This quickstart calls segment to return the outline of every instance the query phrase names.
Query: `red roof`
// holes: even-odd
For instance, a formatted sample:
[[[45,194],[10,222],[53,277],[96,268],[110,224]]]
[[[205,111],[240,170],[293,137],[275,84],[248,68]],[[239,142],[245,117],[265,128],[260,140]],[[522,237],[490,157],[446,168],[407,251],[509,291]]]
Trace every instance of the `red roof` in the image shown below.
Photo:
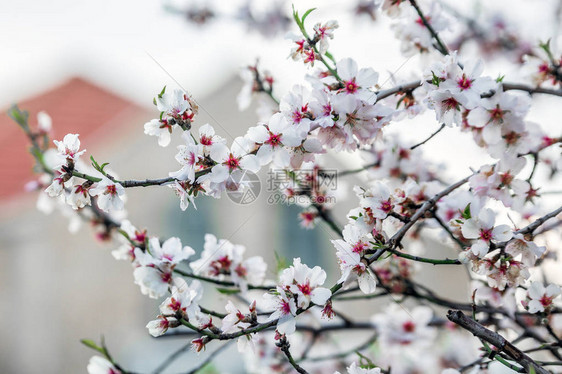
[[[147,113],[144,109],[95,85],[80,78],[73,78],[59,86],[35,97],[18,103],[19,108],[29,112],[29,123],[31,128],[36,128],[38,111],[45,111],[51,116],[53,123],[52,139],[60,140],[68,133],[78,133],[83,144],[88,141],[89,146],[100,141],[102,137],[94,135],[104,128],[104,138],[110,131],[114,140],[120,132],[124,137],[127,128],[133,124],[139,117],[139,113]],[[33,171],[34,160],[28,151],[29,147],[29,141],[21,129],[6,113],[8,109],[4,109],[0,115],[0,169],[2,173],[0,180],[0,201],[24,192],[24,185],[35,177]]]

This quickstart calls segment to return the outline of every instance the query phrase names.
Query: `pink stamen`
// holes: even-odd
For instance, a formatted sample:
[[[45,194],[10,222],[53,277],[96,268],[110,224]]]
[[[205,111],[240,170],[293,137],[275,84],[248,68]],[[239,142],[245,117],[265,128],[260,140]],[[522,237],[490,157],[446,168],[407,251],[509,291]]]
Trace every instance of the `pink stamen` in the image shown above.
[[[458,80],[458,87],[462,90],[470,89],[472,84],[472,80],[470,80],[463,74],[462,78]]]

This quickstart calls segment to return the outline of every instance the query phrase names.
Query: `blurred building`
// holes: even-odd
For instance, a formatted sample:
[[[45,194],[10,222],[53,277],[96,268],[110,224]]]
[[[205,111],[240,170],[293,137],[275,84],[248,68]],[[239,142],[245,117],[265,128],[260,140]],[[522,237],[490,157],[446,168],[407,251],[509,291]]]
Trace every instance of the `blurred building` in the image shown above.
[[[109,252],[118,244],[96,242],[91,228],[85,225],[75,235],[68,232],[68,219],[56,211],[47,217],[34,208],[38,193],[24,193],[24,185],[34,179],[32,157],[27,152],[28,142],[20,128],[4,112],[0,118],[3,130],[0,134],[0,164],[5,177],[0,180],[0,314],[2,318],[0,324],[0,373],[84,373],[88,359],[95,353],[79,344],[81,337],[97,340],[102,333],[112,351],[126,367],[135,371],[146,372],[155,368],[163,357],[181,343],[175,339],[157,342],[149,336],[144,326],[157,315],[158,302],[144,297],[133,283],[132,269],[128,263],[115,261]],[[164,237],[179,236],[183,243],[201,252],[204,234],[208,232],[246,246],[248,255],[262,254],[270,266],[270,277],[274,278],[275,252],[289,258],[301,256],[308,265],[329,265],[332,258],[321,253],[332,250],[328,229],[302,230],[296,218],[300,208],[269,205],[264,187],[256,203],[238,206],[225,196],[219,200],[203,197],[196,201],[198,209],[180,210],[178,200],[172,190],[164,187],[127,189],[129,218],[139,228],[148,228],[150,234]],[[111,170],[121,178],[134,179],[164,176],[180,167],[173,158],[181,140],[178,132],[169,148],[158,147],[156,138],[143,135],[143,124],[158,114],[155,109],[140,107],[106,89],[80,78],[72,78],[47,91],[18,103],[19,107],[30,112],[30,125],[36,125],[36,113],[44,109],[53,119],[53,139],[62,139],[66,133],[79,133],[86,162],[91,154],[100,162],[110,162]],[[235,99],[241,83],[233,77],[218,91],[197,101],[202,109],[196,121],[197,126],[209,121],[222,136],[244,134],[248,126],[256,123],[253,110],[239,113]],[[222,308],[218,292],[209,291],[205,304]],[[334,271],[329,282],[338,279]]]

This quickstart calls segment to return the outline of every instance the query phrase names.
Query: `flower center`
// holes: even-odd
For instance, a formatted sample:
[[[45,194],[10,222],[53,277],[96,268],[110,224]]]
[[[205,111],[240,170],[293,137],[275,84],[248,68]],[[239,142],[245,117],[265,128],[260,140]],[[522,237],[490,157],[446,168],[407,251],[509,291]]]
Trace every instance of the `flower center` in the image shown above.
[[[134,240],[138,241],[139,242],[144,243],[144,242],[146,238],[146,230],[145,230],[141,232],[137,231],[135,231],[135,235]]]
[[[358,275],[362,275],[365,271],[365,266],[361,264],[358,264],[353,267],[353,271]]]
[[[392,210],[392,205],[389,199],[385,201],[381,202],[379,209],[381,209],[383,212],[388,213]]]
[[[352,247],[352,251],[356,253],[360,253],[364,251],[364,250],[367,246],[366,244],[360,241],[359,241]]]
[[[270,145],[274,147],[280,145],[281,143],[280,134],[276,134],[270,133],[269,139],[265,142],[265,143]]]
[[[450,97],[442,102],[446,109],[449,110],[453,109],[458,110],[459,104],[457,100],[452,97]]]
[[[490,116],[493,121],[497,121],[498,122],[503,121],[503,117],[504,111],[502,111],[498,106],[490,111]]]
[[[168,283],[170,282],[172,277],[171,273],[162,273],[161,276],[161,278],[164,283]]]
[[[514,178],[513,174],[512,176],[508,171],[500,176],[500,178],[502,186],[508,186],[510,185]]]
[[[400,149],[398,155],[400,159],[409,159],[410,154],[409,150],[405,149]]]
[[[172,310],[177,311],[181,309],[181,302],[180,302],[174,298],[171,298],[169,305],[168,305]]]
[[[241,277],[245,277],[247,274],[247,269],[241,265],[238,265],[235,270],[236,274]]]
[[[331,104],[329,103],[323,106],[324,113],[323,111],[324,116],[328,116],[330,115],[332,111]]]
[[[419,25],[425,27],[425,25],[422,18],[420,16],[415,22]],[[429,16],[427,16],[425,17],[428,24],[430,23],[431,17]]]
[[[411,333],[415,331],[416,327],[415,323],[411,321],[406,321],[408,322],[404,322],[402,326],[403,330],[408,333]]]
[[[359,86],[356,84],[355,79],[353,79],[345,83],[345,89],[347,93],[352,94],[358,91]]]
[[[281,312],[286,315],[291,314],[291,309],[289,303],[285,301],[282,301],[281,304]]]
[[[117,194],[116,187],[115,185],[110,185],[106,187],[106,194],[114,195]]]
[[[196,154],[194,152],[190,152],[184,159],[187,164],[192,166],[196,164],[197,160]]]
[[[485,241],[490,241],[492,238],[492,230],[490,229],[481,229],[480,232],[480,238]]]
[[[544,74],[549,72],[549,65],[546,63],[542,63],[538,68],[539,73],[543,73]]]
[[[472,84],[472,80],[470,80],[463,74],[462,78],[458,80],[458,87],[462,90],[470,89]]]
[[[84,188],[82,185],[78,185],[76,188],[75,193],[78,194],[82,194],[85,198],[88,194],[88,189]]]
[[[209,146],[213,144],[212,139],[212,137],[209,137],[205,135],[203,135],[202,137],[201,135],[200,143],[205,146]]]
[[[305,283],[307,284],[301,285],[300,284],[297,286],[301,292],[302,293],[305,295],[310,295],[312,291],[311,287],[310,287],[309,283]]]
[[[505,141],[508,145],[512,145],[516,143],[521,137],[521,135],[515,132],[511,132],[507,134],[503,136],[503,137]]]
[[[239,159],[230,154],[228,160],[224,163],[228,166],[230,170],[231,171],[236,169],[239,168]]]
[[[539,300],[542,306],[546,308],[552,304],[553,298],[551,297],[546,296],[548,295],[543,295],[540,300]]]
[[[305,212],[301,213],[301,218],[305,221],[309,222],[314,220],[316,217],[316,215],[314,213],[310,212]]]

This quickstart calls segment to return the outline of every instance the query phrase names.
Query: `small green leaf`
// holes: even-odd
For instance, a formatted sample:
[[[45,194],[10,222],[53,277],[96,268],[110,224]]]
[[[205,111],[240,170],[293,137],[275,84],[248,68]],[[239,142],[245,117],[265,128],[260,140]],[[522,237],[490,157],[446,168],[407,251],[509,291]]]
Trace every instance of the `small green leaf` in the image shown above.
[[[108,165],[110,164],[107,162],[105,163],[103,163],[100,168],[102,173],[104,172],[104,168]]]
[[[549,39],[545,42],[541,42],[539,43],[539,47],[544,50],[547,55],[549,59],[552,64],[556,64],[556,62],[553,55],[552,54],[550,46],[550,39]]]
[[[298,14],[298,11],[295,10],[294,5],[295,4],[292,4],[293,16],[294,19],[299,26],[299,28],[301,24],[300,23],[300,18]]]
[[[539,42],[539,47],[544,50],[547,54],[549,54],[551,53],[550,46],[550,39],[549,39],[545,42]]]
[[[354,352],[360,357],[360,367],[363,369],[373,369],[378,367],[372,362],[372,360],[367,357],[359,352],[359,351]]]
[[[502,83],[505,77],[505,75],[501,75],[500,77],[499,75],[497,79],[496,77],[496,82],[498,83]]]
[[[217,287],[216,289],[219,293],[227,295],[230,295],[239,293],[241,291],[238,289],[220,288]]]
[[[92,160],[92,165],[95,169],[99,171],[100,169],[100,167],[96,160],[94,158],[92,154],[90,157],[91,162]]]
[[[311,12],[312,12],[317,8],[312,8],[308,10],[304,13],[304,14],[302,18],[301,23],[304,25],[305,20]]]
[[[278,254],[277,251],[274,251],[274,256],[275,254],[277,272],[279,272],[282,270],[287,268],[288,266],[288,262],[286,258]]]
[[[104,348],[98,346],[96,343],[89,339],[81,339],[80,342],[89,348],[90,348],[97,351],[105,356],[106,356],[106,352]]]
[[[25,129],[29,126],[28,125],[29,112],[20,110],[18,106],[14,104],[8,111],[8,115],[17,123],[22,127]]]
[[[396,108],[394,109],[398,109],[400,105],[404,100],[406,97],[406,95],[405,95],[401,97],[398,101],[396,105]]]
[[[164,95],[166,88],[166,87],[165,85],[159,94],[158,93],[158,98],[162,98],[163,94]]]
[[[440,82],[439,76],[438,78],[432,70],[432,79],[431,83],[434,85],[439,86]]]
[[[472,205],[469,202],[461,214],[462,218],[467,219],[471,219],[470,205]]]

